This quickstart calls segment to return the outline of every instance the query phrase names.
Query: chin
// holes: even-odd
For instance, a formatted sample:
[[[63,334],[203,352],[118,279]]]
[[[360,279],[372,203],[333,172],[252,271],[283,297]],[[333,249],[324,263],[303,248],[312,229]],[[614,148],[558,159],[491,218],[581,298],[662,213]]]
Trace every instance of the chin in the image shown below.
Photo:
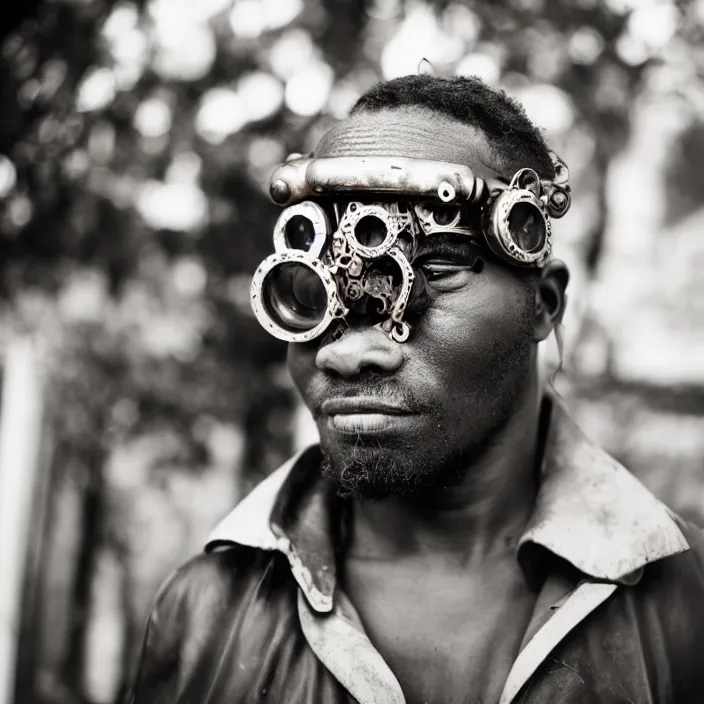
[[[355,445],[344,448],[323,448],[322,474],[336,483],[340,495],[360,500],[379,500],[391,497],[411,498],[458,483],[461,478],[457,462],[438,461],[439,454],[427,451],[423,452],[411,448],[389,447],[378,444],[372,445],[360,442]]]

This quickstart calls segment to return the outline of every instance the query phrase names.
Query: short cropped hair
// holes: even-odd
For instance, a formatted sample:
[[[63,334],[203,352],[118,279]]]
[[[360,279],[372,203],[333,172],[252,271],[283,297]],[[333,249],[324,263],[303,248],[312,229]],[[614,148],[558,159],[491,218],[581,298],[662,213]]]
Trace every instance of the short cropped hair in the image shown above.
[[[481,130],[488,138],[498,158],[513,164],[517,163],[533,168],[542,178],[553,178],[555,174],[548,147],[540,130],[530,121],[522,105],[502,91],[491,87],[478,78],[473,76],[441,77],[424,74],[405,76],[376,84],[358,99],[350,113],[371,112],[400,107],[424,107],[449,116]]]

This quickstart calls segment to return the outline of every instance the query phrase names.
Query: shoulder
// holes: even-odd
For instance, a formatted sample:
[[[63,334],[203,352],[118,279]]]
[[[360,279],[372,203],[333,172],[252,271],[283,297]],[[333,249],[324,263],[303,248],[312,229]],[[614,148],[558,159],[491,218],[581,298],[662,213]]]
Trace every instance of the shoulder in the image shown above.
[[[704,531],[701,527],[683,519],[673,513],[673,518],[682,532],[689,546],[688,550],[675,557],[680,557],[677,563],[681,570],[686,564],[695,577],[697,577],[700,588],[704,591]]]
[[[673,517],[682,531],[690,546],[693,558],[701,561],[704,560],[704,529],[692,522],[686,521],[673,513]]]
[[[157,594],[147,625],[138,672],[127,700],[133,704],[165,704],[179,700],[180,687],[187,681],[198,662],[214,653],[214,645],[222,638],[225,631],[241,621],[238,617],[262,591],[272,600],[277,595],[288,595],[291,590],[281,561],[285,559],[280,554],[233,544],[226,548],[197,555],[175,570],[162,584]]]
[[[676,592],[681,597],[683,592],[689,592],[704,599],[704,533],[701,528],[685,520],[668,510],[668,512],[681,532],[688,546],[684,551],[657,561],[649,565],[645,569],[643,582],[645,587],[664,593]]]
[[[700,608],[704,601],[704,535],[701,529],[671,514],[690,547],[683,552],[664,558],[646,566],[641,579],[633,589],[627,589],[628,599],[635,609],[643,626],[652,625],[655,640],[663,640],[669,644],[668,649],[673,652],[680,652],[685,661],[687,649],[704,642],[704,611]]]
[[[244,599],[250,584],[259,582],[266,573],[274,571],[280,559],[277,553],[270,552],[238,545],[232,545],[227,547],[202,553],[190,559],[173,572],[162,584],[156,596],[152,619],[158,621],[163,613],[167,612],[172,616],[176,616],[178,611],[182,617],[187,617],[189,610],[196,610],[201,619],[207,614],[221,611]]]
[[[649,644],[649,654],[663,678],[671,682],[675,694],[674,701],[704,701],[704,670],[701,666],[701,645],[704,641],[704,536],[700,528],[672,515],[689,545],[689,549],[646,566],[642,579],[633,589],[626,589],[626,601],[632,609],[631,614],[636,619],[637,629],[641,642]],[[696,698],[692,699],[691,692],[697,692]]]

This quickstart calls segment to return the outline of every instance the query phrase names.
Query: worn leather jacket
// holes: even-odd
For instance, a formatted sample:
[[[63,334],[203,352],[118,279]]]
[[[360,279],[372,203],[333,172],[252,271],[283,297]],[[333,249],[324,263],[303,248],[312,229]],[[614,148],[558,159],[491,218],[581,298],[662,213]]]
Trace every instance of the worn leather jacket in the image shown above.
[[[617,462],[583,436],[560,405],[555,402],[545,445],[535,510],[519,542],[517,557],[530,587],[538,593],[534,611],[500,699],[500,704],[618,704],[704,704],[704,540],[700,531],[675,516]],[[336,565],[345,545],[345,504],[318,475],[319,449],[313,446],[292,459],[260,484],[214,530],[203,552],[176,571],[161,588],[149,620],[139,672],[129,700],[133,704],[332,703],[401,704],[405,697],[393,673],[369,639],[352,605],[336,583]]]

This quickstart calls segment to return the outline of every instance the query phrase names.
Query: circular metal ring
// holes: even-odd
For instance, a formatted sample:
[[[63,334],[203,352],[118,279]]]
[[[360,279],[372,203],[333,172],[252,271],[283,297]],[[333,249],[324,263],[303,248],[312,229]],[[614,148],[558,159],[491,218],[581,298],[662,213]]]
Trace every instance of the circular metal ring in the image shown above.
[[[318,204],[311,201],[304,201],[283,210],[278,218],[274,227],[273,240],[276,252],[283,252],[288,250],[303,251],[308,253],[315,257],[319,257],[325,248],[331,231],[329,222],[326,213]],[[294,247],[287,237],[287,227],[295,217],[300,217],[311,223],[313,234],[313,239],[308,248]]]
[[[530,168],[523,168],[516,172],[512,178],[509,187],[510,189],[525,190],[533,193],[538,198],[541,196],[541,183],[540,178],[536,172]]]
[[[273,336],[287,342],[307,342],[321,335],[333,320],[344,316],[347,311],[340,300],[335,280],[329,270],[321,261],[310,254],[299,250],[289,250],[270,255],[258,267],[253,276],[250,291],[250,300],[253,311],[260,324]],[[265,286],[266,277],[278,266],[295,263],[308,267],[318,276],[324,287],[327,297],[327,305],[322,318],[308,330],[294,331],[285,328],[273,318],[267,304]]]
[[[511,263],[523,266],[542,266],[550,256],[552,244],[551,229],[550,222],[543,209],[541,203],[531,191],[511,188],[501,193],[496,200],[490,212],[484,227],[486,241],[491,250],[498,256]],[[510,218],[513,209],[523,203],[532,206],[540,217],[543,223],[545,235],[542,245],[532,250],[524,250],[515,242],[511,228]]]
[[[391,331],[390,336],[392,340],[399,343],[403,343],[407,341],[410,336],[410,326],[404,321],[398,322],[400,323],[395,323]]]
[[[571,196],[569,188],[564,189],[558,186],[553,186],[546,189],[546,207],[550,215],[555,218],[560,218],[564,216],[570,208],[571,200]]]
[[[364,259],[373,259],[385,255],[395,244],[398,234],[397,228],[391,226],[390,214],[381,205],[366,205],[361,203],[353,202],[349,206],[341,219],[339,229],[344,233],[351,250]],[[364,246],[355,235],[355,227],[366,217],[372,217],[381,221],[386,229],[385,239],[379,244],[373,247]]]

